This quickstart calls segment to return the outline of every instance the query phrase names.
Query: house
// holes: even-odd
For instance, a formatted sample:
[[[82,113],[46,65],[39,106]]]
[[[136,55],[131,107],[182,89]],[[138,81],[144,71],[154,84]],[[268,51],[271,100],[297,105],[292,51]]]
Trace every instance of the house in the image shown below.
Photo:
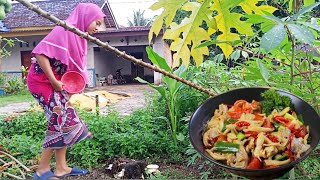
[[[4,28],[9,29],[0,33],[1,37],[17,39],[13,48],[8,47],[7,50],[11,51],[11,56],[3,59],[1,64],[0,71],[7,73],[10,77],[14,76],[23,77],[21,66],[29,67],[31,62],[31,51],[41,40],[47,34],[48,34],[55,25],[47,19],[40,16],[36,13],[19,3],[13,3],[11,11],[3,21]],[[97,4],[103,10],[106,15],[104,23],[99,32],[94,35],[102,41],[107,42],[112,46],[133,56],[138,59],[142,59],[144,62],[151,63],[147,56],[145,49],[149,46],[148,35],[150,27],[119,27],[115,19],[116,14],[113,14],[111,7],[107,0],[47,0],[45,1],[36,1],[31,3],[37,6],[62,20],[65,20],[78,3],[87,2]],[[122,68],[121,72],[127,82],[134,82],[134,78],[138,76],[155,83],[160,83],[161,79],[161,75],[146,68],[137,66],[129,61],[116,56],[116,55],[99,47],[95,44],[88,42],[88,47],[87,64],[90,80],[89,87],[93,87],[97,86],[97,77],[106,77],[111,74],[115,75],[116,70]],[[151,45],[155,52],[169,60],[171,65],[172,60],[171,53],[166,43],[162,40],[162,36],[160,35],[153,40]]]

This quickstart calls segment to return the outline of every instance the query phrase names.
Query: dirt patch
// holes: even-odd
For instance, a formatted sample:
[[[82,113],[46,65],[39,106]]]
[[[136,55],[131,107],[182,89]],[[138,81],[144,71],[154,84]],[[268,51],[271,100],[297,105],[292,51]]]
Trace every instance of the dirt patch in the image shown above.
[[[103,114],[107,113],[108,109],[112,107],[113,108],[117,110],[122,115],[128,115],[134,110],[138,108],[144,107],[146,103],[145,98],[145,93],[147,92],[154,91],[152,88],[147,85],[139,84],[127,84],[125,85],[121,85],[105,86],[93,88],[88,88],[84,91],[86,92],[99,91],[106,91],[111,93],[118,94],[121,96],[126,97],[121,99],[117,101],[106,106],[101,108],[101,113]],[[27,111],[27,110],[31,108],[32,104],[31,102],[25,102],[21,103],[13,103],[0,108],[0,115],[5,115],[19,113],[23,113]]]
[[[147,85],[137,84],[129,84],[124,85],[121,85],[105,86],[88,89],[87,88],[86,92],[104,90],[113,93],[125,96],[125,95],[129,96],[117,102],[105,107],[101,108],[101,112],[106,114],[109,108],[113,108],[117,110],[121,115],[128,115],[133,111],[138,108],[144,107],[146,104],[145,93],[150,92],[155,92],[151,87]]]
[[[163,176],[163,178],[174,179],[200,179],[201,175],[199,171],[198,171],[194,168],[189,168],[184,165],[177,165],[173,166],[167,165],[159,168],[161,173]],[[105,169],[101,168],[102,169],[94,169],[89,172],[91,173],[81,176],[72,176],[65,178],[68,179],[116,179],[115,177],[111,177],[107,174],[105,173]]]

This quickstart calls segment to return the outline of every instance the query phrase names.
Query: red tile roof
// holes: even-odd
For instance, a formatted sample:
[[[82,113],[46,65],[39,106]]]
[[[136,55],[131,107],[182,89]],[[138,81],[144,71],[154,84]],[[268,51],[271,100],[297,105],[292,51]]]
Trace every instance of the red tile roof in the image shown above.
[[[108,4],[103,4],[106,2],[103,0],[48,0],[46,1],[42,1],[32,2],[33,4],[38,6],[42,9],[50,13],[60,19],[65,20],[78,3],[88,2],[96,4],[100,7],[104,6],[103,10],[106,15],[105,19],[106,27],[109,28],[114,28],[118,27],[112,12],[109,8]],[[5,26],[10,29],[17,28],[33,27],[54,26],[54,23],[47,19],[38,15],[38,14],[19,3],[12,3],[12,10],[8,13],[6,18],[3,21]]]

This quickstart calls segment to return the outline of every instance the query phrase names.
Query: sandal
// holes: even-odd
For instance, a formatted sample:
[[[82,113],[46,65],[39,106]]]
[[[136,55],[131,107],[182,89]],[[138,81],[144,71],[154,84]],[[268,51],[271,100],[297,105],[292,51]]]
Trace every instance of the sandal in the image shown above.
[[[33,175],[33,179],[37,179],[44,180],[49,179],[53,177],[57,177],[53,172],[49,170],[49,171],[46,172],[39,176],[36,171]]]
[[[70,173],[60,176],[57,177],[62,178],[64,178],[70,176],[83,175],[88,173],[89,171],[86,169],[82,169],[75,167],[73,167]]]

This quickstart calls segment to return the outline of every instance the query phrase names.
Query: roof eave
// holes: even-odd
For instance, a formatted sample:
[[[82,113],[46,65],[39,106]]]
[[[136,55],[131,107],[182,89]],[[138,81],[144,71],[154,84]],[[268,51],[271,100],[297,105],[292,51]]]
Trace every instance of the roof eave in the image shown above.
[[[114,16],[113,12],[109,3],[108,0],[105,0],[104,5],[103,3],[102,10],[103,8],[106,4],[108,8],[111,16],[113,20],[115,23],[116,29],[119,29],[119,26]]]

